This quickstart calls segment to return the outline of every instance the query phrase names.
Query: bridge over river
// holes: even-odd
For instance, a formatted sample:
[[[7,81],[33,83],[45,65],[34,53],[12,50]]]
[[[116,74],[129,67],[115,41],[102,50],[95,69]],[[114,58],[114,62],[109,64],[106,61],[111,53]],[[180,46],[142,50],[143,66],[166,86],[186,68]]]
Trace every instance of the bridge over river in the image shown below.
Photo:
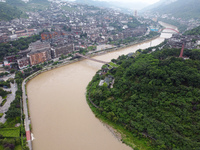
[[[85,56],[81,54],[77,53],[75,55],[88,59],[93,61],[105,64],[110,63],[108,62],[104,62],[106,61],[99,60]]]
[[[181,33],[177,30],[172,28],[162,28],[164,29],[160,29],[159,32],[166,33],[172,33],[173,34],[175,32],[179,34]],[[166,30],[170,30],[172,32],[167,31],[163,31]],[[173,31],[174,31],[174,32],[173,33]]]

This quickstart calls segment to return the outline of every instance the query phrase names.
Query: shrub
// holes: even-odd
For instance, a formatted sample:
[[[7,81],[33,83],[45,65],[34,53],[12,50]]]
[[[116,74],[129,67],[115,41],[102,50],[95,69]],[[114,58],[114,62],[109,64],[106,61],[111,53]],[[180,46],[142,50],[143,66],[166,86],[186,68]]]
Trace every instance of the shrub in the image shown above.
[[[3,115],[3,113],[0,113],[0,119]]]

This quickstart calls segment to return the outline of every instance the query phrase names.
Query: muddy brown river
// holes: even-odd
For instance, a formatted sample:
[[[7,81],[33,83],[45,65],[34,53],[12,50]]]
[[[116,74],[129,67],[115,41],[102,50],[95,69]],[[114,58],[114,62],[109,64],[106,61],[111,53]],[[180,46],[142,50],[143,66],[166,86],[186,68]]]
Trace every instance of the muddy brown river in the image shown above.
[[[117,139],[94,115],[87,104],[85,96],[86,94],[86,88],[88,84],[97,71],[101,68],[102,64],[88,60],[84,60],[49,71],[39,75],[30,81],[27,86],[27,90],[29,102],[29,107],[32,126],[32,132],[35,138],[32,142],[33,150],[131,150],[131,148],[127,146]],[[136,51],[138,49],[148,48],[150,45],[155,46],[163,42],[165,38],[169,38],[172,34],[163,33],[160,37],[154,40],[119,50],[94,57],[96,59],[108,61],[121,55]],[[170,25],[163,24],[168,27]],[[169,27],[176,28],[171,26]]]

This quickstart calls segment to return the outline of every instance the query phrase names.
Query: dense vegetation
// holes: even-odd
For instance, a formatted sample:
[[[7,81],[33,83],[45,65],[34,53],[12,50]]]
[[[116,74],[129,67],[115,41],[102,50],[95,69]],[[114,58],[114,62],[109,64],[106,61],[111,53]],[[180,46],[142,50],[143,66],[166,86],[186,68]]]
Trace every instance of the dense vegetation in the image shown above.
[[[14,8],[14,6],[17,7],[25,7],[26,5],[26,3],[21,0],[6,0],[6,3],[9,5],[13,6]]]
[[[0,87],[5,87],[10,88],[10,81],[8,79],[7,81],[1,80],[0,83]]]
[[[141,54],[134,58],[130,58],[126,56],[121,56],[116,60],[112,61],[120,65],[118,68],[112,69],[105,75],[100,75],[98,72],[88,86],[88,92],[87,94],[90,99],[97,107],[92,107],[98,112],[97,116],[102,116],[115,123],[121,125],[135,136],[141,138],[146,137],[154,145],[155,149],[177,149],[186,150],[199,149],[200,145],[200,84],[200,50],[186,50],[184,55],[191,58],[187,60],[178,57],[181,49],[165,49],[161,51],[158,50],[150,54]],[[114,88],[108,88],[106,84],[99,86],[100,79],[102,79],[111,74],[115,79]]]
[[[0,89],[0,95],[3,99],[4,98],[9,94],[11,93],[8,91],[6,91],[1,88]]]
[[[40,35],[34,35],[34,36],[26,38],[21,38],[15,41],[13,41],[6,43],[0,43],[0,50],[1,48],[0,55],[0,61],[2,61],[5,56],[16,55],[17,57],[17,53],[21,50],[25,50],[30,46],[28,45],[32,42],[34,42],[40,39]]]
[[[51,3],[46,0],[31,0],[27,3],[23,2],[25,1],[19,0],[6,0],[6,3],[11,6],[16,8],[24,12],[35,11],[39,11],[43,10],[47,8],[47,6],[50,6],[48,5]],[[22,13],[24,14],[20,17],[27,17],[26,13]]]
[[[184,34],[185,35],[200,35],[200,26],[197,27],[191,30],[186,31]]]
[[[10,21],[11,20],[16,18],[20,18],[23,14],[24,15],[22,11],[21,11],[15,7],[14,7],[2,2],[0,2],[0,20]]]

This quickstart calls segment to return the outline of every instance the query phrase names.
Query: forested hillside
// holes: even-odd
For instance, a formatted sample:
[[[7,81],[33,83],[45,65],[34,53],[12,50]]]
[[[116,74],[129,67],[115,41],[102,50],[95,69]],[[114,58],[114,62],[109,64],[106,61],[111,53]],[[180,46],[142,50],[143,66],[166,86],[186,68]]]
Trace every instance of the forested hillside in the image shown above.
[[[7,21],[11,20],[15,18],[20,18],[21,16],[22,14],[23,16],[23,12],[18,9],[15,7],[9,5],[5,3],[0,2],[0,20],[4,20]]]
[[[93,108],[98,112],[97,116],[102,116],[115,123],[115,124],[119,124],[130,131],[132,135],[141,138],[146,137],[155,148],[159,150],[163,149],[184,150],[197,150],[200,146],[200,67],[200,50],[186,50],[184,55],[191,58],[187,60],[178,57],[181,49],[166,49],[161,51],[157,51],[150,54],[141,54],[134,58],[130,58],[126,56],[121,56],[116,60],[112,61],[120,65],[118,68],[112,69],[106,74],[101,76],[99,71],[88,86],[87,96],[90,98],[89,104],[91,101],[95,104]],[[115,78],[113,88],[108,88],[106,84],[99,86],[100,79],[104,79],[107,75],[111,75]]]
[[[200,26],[197,27],[191,30],[186,31],[184,34],[185,35],[200,35]]]
[[[21,0],[6,0],[6,3],[9,5],[17,7],[25,7],[26,5],[26,3]]]
[[[49,6],[50,2],[47,0],[31,0],[27,3],[23,2],[25,1],[19,0],[6,0],[6,4],[8,4],[10,6],[17,8],[19,10],[24,11],[22,12],[36,11],[40,11],[45,9]],[[24,12],[22,17],[27,17],[26,12],[25,14]]]

